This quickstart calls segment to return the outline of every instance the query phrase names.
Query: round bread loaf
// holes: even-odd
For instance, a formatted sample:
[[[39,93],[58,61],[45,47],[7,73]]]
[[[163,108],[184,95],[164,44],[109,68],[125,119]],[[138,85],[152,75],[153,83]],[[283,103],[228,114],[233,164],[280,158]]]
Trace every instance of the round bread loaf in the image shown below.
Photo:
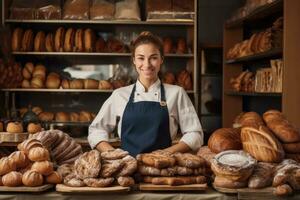
[[[51,89],[58,89],[60,86],[60,79],[58,77],[54,76],[48,76],[46,82],[46,88]]]
[[[22,181],[25,186],[34,187],[43,185],[43,176],[39,173],[37,171],[29,170],[27,171],[23,174]]]
[[[213,132],[208,141],[208,146],[212,152],[217,153],[228,150],[240,150],[242,149],[242,145],[240,136],[240,132],[238,129],[230,128],[220,128]]]
[[[0,160],[0,176],[16,170],[16,163],[13,161],[14,160],[8,157],[2,157]]]
[[[46,179],[46,183],[54,184],[58,184],[62,182],[62,177],[58,172],[54,171],[54,172],[47,176]]]
[[[33,134],[41,131],[42,129],[41,124],[39,123],[29,123],[27,127],[27,132],[31,134]]]
[[[7,132],[12,133],[23,133],[23,125],[19,122],[9,122],[7,125],[6,130]]]
[[[55,121],[60,122],[69,122],[70,121],[70,117],[68,113],[64,112],[57,112],[55,115]]]
[[[16,166],[18,169],[26,167],[29,163],[29,161],[25,153],[26,152],[20,151],[16,151],[12,153],[12,155],[11,153],[9,157],[12,161],[13,162],[17,165]]]
[[[36,161],[49,161],[50,159],[50,155],[48,150],[42,147],[34,147],[29,150],[28,157],[30,160],[35,162]]]
[[[46,176],[50,175],[54,170],[53,167],[53,163],[48,161],[38,161],[40,162],[36,162],[32,165],[31,169],[34,171],[38,172],[43,175]]]
[[[14,171],[10,172],[2,177],[2,182],[4,186],[13,187],[19,186],[22,185],[22,174],[19,172]]]

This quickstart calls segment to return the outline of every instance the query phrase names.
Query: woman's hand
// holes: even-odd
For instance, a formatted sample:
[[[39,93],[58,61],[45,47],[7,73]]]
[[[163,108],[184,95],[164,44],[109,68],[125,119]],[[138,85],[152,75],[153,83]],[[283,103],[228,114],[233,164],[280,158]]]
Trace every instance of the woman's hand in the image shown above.
[[[172,153],[180,152],[183,153],[190,151],[191,151],[191,149],[188,145],[183,142],[178,142],[180,143],[171,146],[167,148],[163,149],[163,151],[166,151]]]

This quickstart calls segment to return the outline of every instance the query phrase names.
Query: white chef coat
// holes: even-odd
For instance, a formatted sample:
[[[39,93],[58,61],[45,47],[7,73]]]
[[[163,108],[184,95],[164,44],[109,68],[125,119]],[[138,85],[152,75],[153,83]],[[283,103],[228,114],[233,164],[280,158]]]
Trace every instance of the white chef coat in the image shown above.
[[[170,135],[172,140],[174,140],[178,131],[178,124],[183,135],[180,140],[189,146],[193,150],[200,148],[203,143],[203,131],[198,116],[190,99],[183,88],[175,85],[164,84],[167,105],[169,116]],[[116,125],[116,119],[118,115],[120,119],[118,126],[118,134],[121,139],[121,130],[123,113],[127,104],[134,85],[134,84],[114,90],[112,94],[105,102],[94,120],[89,127],[89,131],[88,140],[91,148],[95,148],[98,143],[102,141],[108,141],[108,133],[111,133],[114,129]],[[147,93],[141,82],[137,80],[136,85],[136,90],[134,94],[134,102],[145,101],[149,101],[160,102],[160,87],[161,81],[158,79],[155,83],[151,85]]]

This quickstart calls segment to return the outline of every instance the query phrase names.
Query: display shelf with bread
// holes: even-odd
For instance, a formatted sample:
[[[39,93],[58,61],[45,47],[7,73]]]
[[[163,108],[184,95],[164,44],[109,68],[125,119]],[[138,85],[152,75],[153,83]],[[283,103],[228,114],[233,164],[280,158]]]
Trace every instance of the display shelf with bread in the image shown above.
[[[269,1],[251,1],[232,15],[232,17],[225,23],[225,27],[228,28],[232,28],[237,27],[243,25],[243,23],[248,23],[257,21],[262,19],[277,12],[282,10],[283,4],[283,0],[273,0]]]
[[[296,33],[300,32],[299,27],[295,26],[295,19],[300,15],[296,10],[300,8],[300,2],[284,1],[273,1],[277,8],[273,10],[267,6],[263,8],[271,11],[265,10],[265,15],[260,16],[259,13],[251,15],[251,19],[256,17],[260,20],[254,21],[243,20],[243,23],[232,27],[224,26],[224,50],[223,55],[229,62],[224,61],[223,66],[223,123],[223,127],[228,127],[239,112],[252,110],[261,114],[266,110],[272,108],[280,110],[297,126],[300,127],[300,120],[298,116],[299,105],[295,102],[300,100],[300,96],[296,84],[300,77],[300,73],[297,67],[298,60],[295,52],[300,50],[295,41],[298,37]],[[256,83],[258,87],[253,87],[254,94],[251,91],[251,96],[245,96],[245,91],[241,91],[232,95],[233,86],[237,81],[231,82],[232,79],[237,77],[247,70],[256,76]],[[282,60],[282,70],[281,75],[271,76],[272,72],[269,67],[273,68],[271,63],[274,58],[277,60]],[[254,58],[258,55],[255,52],[259,53],[259,58],[251,61],[243,58]],[[271,50],[271,55],[263,55]],[[271,77],[278,82],[272,83]],[[258,39],[260,37],[265,39]]]
[[[271,58],[278,57],[282,56],[283,52],[282,48],[278,48],[276,49],[272,49],[266,52],[264,52],[247,56],[234,59],[224,61],[227,63],[225,64],[230,64],[246,62],[253,62],[259,60]]]
[[[259,97],[265,96],[268,97],[281,97],[282,95],[282,93],[275,93],[259,92],[242,92],[232,91],[228,91],[224,94],[232,96],[251,96],[256,97],[254,96]]]

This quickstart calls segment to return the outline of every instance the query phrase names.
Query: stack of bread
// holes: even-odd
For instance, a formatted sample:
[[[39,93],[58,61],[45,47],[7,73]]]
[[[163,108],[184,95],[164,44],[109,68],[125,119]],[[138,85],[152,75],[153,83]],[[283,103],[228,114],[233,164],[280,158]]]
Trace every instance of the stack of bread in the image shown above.
[[[230,79],[230,83],[233,90],[238,92],[242,91],[247,92],[253,92],[254,90],[255,82],[255,78],[254,73],[247,70],[242,72],[238,75],[239,76]]]
[[[54,169],[53,164],[50,160],[50,154],[48,150],[38,140],[28,139],[18,145],[18,151],[14,152],[7,157],[0,158],[0,175],[1,179],[0,184],[5,186],[14,187],[24,185],[30,187],[34,187],[43,185],[45,183],[56,184],[61,182],[62,178]]]
[[[21,83],[23,79],[22,74],[22,69],[20,63],[15,62],[11,60],[7,63],[3,63],[5,62],[1,59],[0,60],[0,88],[17,88],[21,86]]]
[[[193,83],[191,74],[185,69],[181,71],[176,75],[176,79],[175,76],[172,72],[167,72],[164,74],[162,79],[163,83],[171,84],[175,85],[174,84],[178,85],[182,87],[186,90],[192,90],[193,88]]]
[[[100,153],[99,151],[95,150],[90,151],[83,154],[75,161],[74,165],[67,165],[69,164],[62,165],[58,168],[58,172],[63,176],[64,180],[64,184],[73,187],[82,187],[86,186],[91,187],[107,187],[112,186],[115,181],[120,185],[125,187],[132,186],[135,182],[131,175],[136,171],[137,167],[137,161],[131,156],[127,152],[120,149],[116,149],[114,150]]]
[[[198,156],[188,153],[179,153],[173,154],[163,151],[158,151],[150,153],[140,154],[137,157],[138,163],[139,161],[138,171],[143,177],[143,182],[152,184],[157,185],[169,185],[174,186],[179,185],[198,184],[202,184],[207,182],[206,177],[211,174],[210,168],[206,161],[202,158]]]
[[[71,164],[82,154],[82,150],[81,145],[80,145],[72,138],[67,134],[59,130],[49,130],[47,131],[42,131],[35,134],[31,135],[30,139],[33,140],[37,140],[41,142],[49,151],[54,162],[59,165],[65,164],[67,163]]]
[[[44,65],[40,64],[34,65],[33,63],[29,62],[27,62],[24,67],[22,71],[23,78],[24,78],[22,82],[22,88],[43,88],[45,87],[46,75],[46,68]]]
[[[250,38],[239,43],[238,43],[227,52],[226,59],[234,59],[247,56],[264,52],[271,50],[273,48],[282,48],[283,34],[283,19],[284,18],[280,17],[273,23],[272,27],[267,29],[264,31],[258,33],[254,33]]]

